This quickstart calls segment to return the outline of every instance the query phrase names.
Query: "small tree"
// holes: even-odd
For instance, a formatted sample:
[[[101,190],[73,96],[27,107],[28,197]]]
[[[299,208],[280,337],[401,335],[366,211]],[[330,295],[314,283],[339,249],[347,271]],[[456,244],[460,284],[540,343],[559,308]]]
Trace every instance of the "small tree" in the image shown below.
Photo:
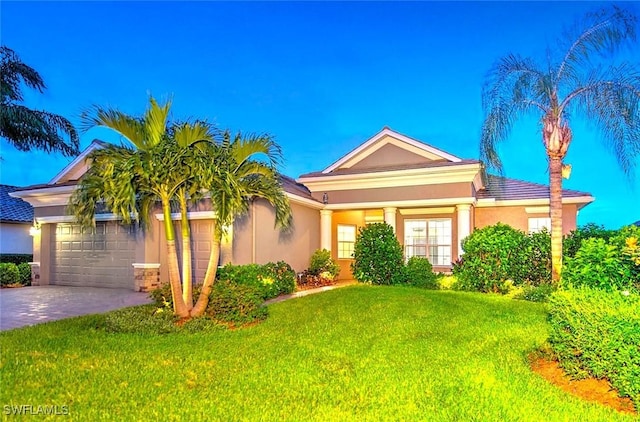
[[[402,248],[397,239],[391,226],[385,223],[375,223],[359,228],[354,248],[354,262],[350,265],[356,281],[369,283],[391,285],[405,282],[403,254]]]

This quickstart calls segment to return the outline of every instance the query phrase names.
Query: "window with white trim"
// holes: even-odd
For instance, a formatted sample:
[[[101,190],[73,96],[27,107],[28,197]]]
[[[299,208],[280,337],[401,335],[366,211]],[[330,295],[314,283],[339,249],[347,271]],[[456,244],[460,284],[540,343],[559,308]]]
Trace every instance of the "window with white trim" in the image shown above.
[[[449,266],[452,260],[451,256],[452,244],[452,227],[450,218],[442,218],[438,219],[425,219],[405,220],[404,224],[405,242],[405,255],[406,259],[415,256],[427,258],[433,266]]]
[[[354,248],[356,237],[356,225],[351,225],[337,224],[337,255],[338,259],[353,259]]]
[[[551,219],[548,217],[532,217],[528,219],[528,229],[529,233],[534,233],[542,231],[544,229],[550,232],[551,227]]]

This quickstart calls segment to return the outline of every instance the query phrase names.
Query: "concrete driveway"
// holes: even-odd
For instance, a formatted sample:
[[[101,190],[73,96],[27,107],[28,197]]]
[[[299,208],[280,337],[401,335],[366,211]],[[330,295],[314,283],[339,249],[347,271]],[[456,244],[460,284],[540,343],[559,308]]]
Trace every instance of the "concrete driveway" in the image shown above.
[[[142,304],[151,302],[148,293],[135,292],[131,290],[87,287],[52,286],[31,286],[29,287],[0,289],[0,330],[6,330],[71,317],[89,314],[101,313],[120,308]]]

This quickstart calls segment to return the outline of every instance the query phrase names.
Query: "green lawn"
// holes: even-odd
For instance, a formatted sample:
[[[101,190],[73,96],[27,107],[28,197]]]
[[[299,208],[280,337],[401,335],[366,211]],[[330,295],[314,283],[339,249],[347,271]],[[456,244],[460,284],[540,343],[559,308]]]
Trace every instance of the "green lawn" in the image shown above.
[[[101,324],[102,316],[84,317],[1,333],[0,401],[2,405],[67,405],[73,420],[321,420],[538,421],[601,421],[634,420],[600,405],[584,402],[559,390],[528,369],[526,355],[544,343],[548,330],[544,305],[479,294],[394,287],[354,286],[271,305],[269,319],[256,326],[235,331],[147,336],[106,333],[93,327]]]

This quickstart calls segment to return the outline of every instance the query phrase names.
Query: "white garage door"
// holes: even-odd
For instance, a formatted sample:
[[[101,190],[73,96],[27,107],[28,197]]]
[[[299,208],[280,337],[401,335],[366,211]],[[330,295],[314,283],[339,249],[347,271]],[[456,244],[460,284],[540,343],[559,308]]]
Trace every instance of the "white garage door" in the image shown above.
[[[120,225],[115,222],[97,222],[95,229],[84,229],[77,225],[71,224],[57,224],[51,239],[51,284],[62,285],[118,288],[134,289],[133,269],[132,264],[135,259],[135,228]]]

